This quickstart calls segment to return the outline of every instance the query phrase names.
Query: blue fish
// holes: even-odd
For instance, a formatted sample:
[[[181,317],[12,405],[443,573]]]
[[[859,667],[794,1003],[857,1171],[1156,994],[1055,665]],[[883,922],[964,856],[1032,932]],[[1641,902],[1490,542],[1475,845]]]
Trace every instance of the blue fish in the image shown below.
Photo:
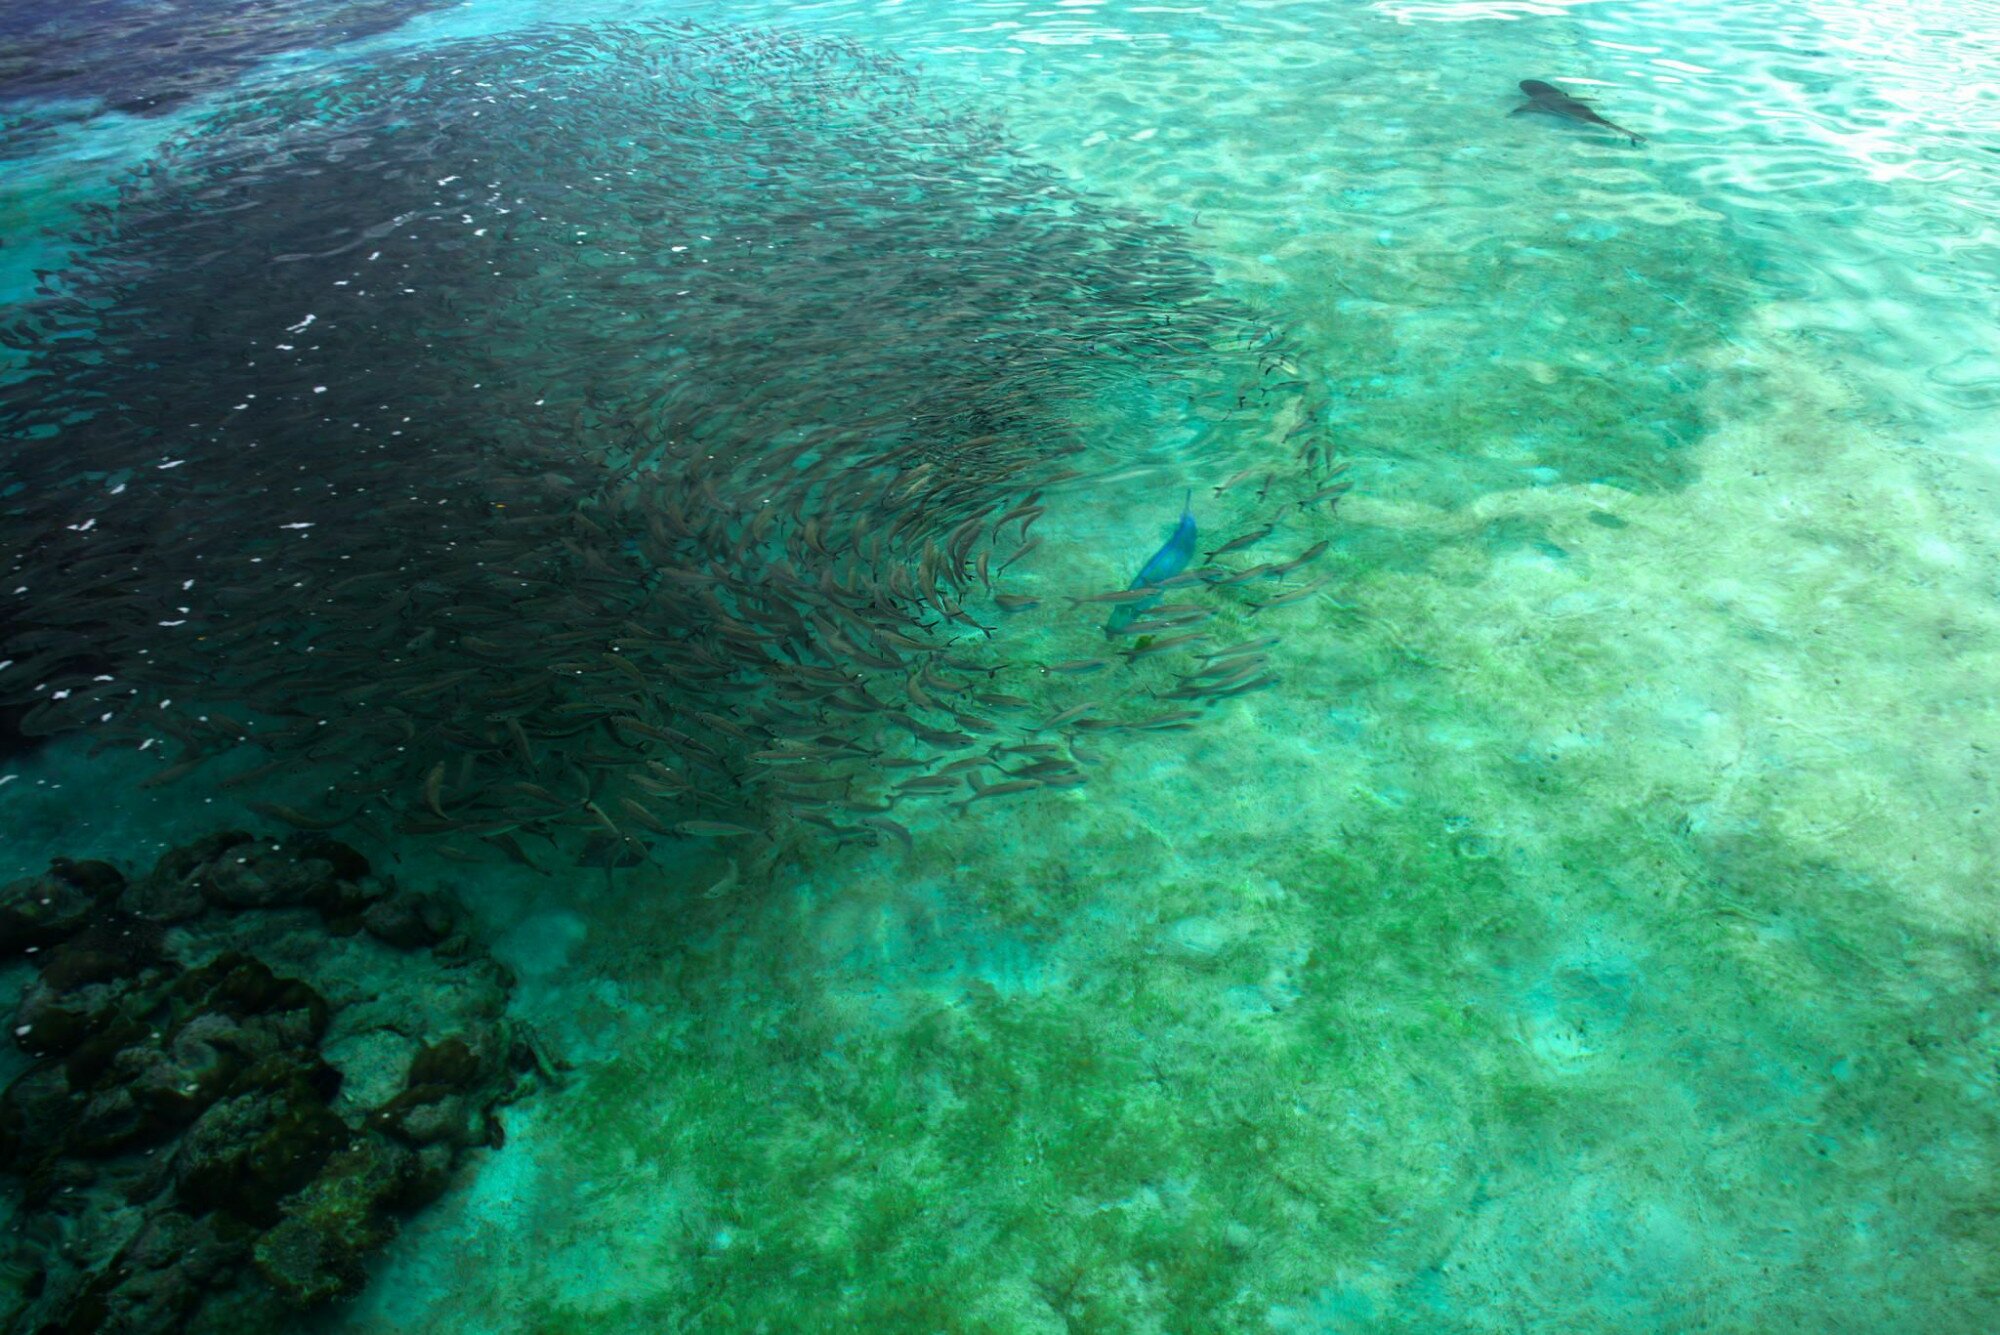
[[[1191,489],[1184,501],[1183,511],[1173,532],[1166,541],[1148,560],[1128,588],[1133,589],[1156,587],[1187,568],[1195,552],[1197,541],[1197,525],[1191,511]],[[1161,599],[1155,597],[1115,606],[1105,627],[1106,636],[1119,635],[1142,614],[1158,604]]]
[[[1166,542],[1147,562],[1130,587],[1134,588],[1157,585],[1185,570],[1192,558],[1197,543],[1197,526],[1191,511],[1191,488],[1184,501],[1184,507],[1176,528]]]

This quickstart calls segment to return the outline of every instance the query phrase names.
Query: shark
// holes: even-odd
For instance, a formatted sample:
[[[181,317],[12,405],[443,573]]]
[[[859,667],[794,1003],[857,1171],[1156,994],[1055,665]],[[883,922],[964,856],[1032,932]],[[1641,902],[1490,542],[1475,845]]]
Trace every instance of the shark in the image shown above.
[[[1544,112],[1587,124],[1599,125],[1626,137],[1634,147],[1644,143],[1643,137],[1602,117],[1583,100],[1572,96],[1543,81],[1530,79],[1519,82],[1519,89],[1530,99],[1514,109],[1510,114],[1517,115],[1529,112]]]

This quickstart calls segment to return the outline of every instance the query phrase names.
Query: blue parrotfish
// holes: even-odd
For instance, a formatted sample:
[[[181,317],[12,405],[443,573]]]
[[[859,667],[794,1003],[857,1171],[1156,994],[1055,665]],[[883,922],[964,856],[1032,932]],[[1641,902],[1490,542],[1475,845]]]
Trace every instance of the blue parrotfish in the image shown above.
[[[1182,513],[1174,530],[1164,543],[1147,561],[1128,589],[1157,588],[1167,580],[1185,570],[1193,557],[1197,541],[1197,525],[1191,510],[1191,489],[1185,499]],[[1106,636],[1116,636],[1159,602],[1158,595],[1150,598],[1120,604],[1114,608],[1105,626]]]

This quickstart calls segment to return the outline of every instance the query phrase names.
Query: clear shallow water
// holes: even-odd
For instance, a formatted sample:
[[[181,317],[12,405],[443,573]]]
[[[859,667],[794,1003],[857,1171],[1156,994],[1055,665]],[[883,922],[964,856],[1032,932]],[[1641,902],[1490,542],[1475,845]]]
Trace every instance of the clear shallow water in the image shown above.
[[[2000,104],[1977,59],[2000,25],[1990,8],[1604,5],[773,7],[675,13],[851,40],[912,62],[931,96],[984,117],[1085,201],[1174,227],[1226,295],[1281,330],[1357,487],[1333,515],[1289,516],[1282,554],[1323,538],[1330,584],[1275,621],[1277,687],[1218,704],[1196,731],[1117,736],[1081,788],[898,812],[914,846],[787,838],[775,859],[669,848],[662,865],[533,876],[497,859],[455,863],[415,836],[361,845],[407,878],[452,883],[519,982],[513,1005],[579,1068],[570,1084],[507,1109],[508,1136],[386,1249],[364,1294],[323,1320],[358,1330],[660,1329],[1985,1330],[1994,1326],[1993,772],[1996,660],[1994,210]],[[1063,598],[1125,584],[1188,487],[1272,444],[1260,401],[1241,427],[1194,428],[1165,394],[1084,401],[1070,420],[1126,464],[1063,487],[1014,586],[1048,600],[997,637],[1004,653],[1044,659],[1080,641]],[[253,817],[212,781],[138,790],[151,760],[82,739],[10,759],[0,795],[11,872],[36,871],[52,853],[148,862],[164,841]],[[158,120],[78,120],[10,171],[8,242],[206,112],[199,101]],[[359,48],[376,55],[560,21],[645,18],[657,9],[515,6],[432,12]],[[1585,90],[1648,145],[1509,111],[1525,77]],[[247,69],[277,87],[342,78],[351,50]],[[1237,489],[1196,499],[1206,540],[1262,515]]]

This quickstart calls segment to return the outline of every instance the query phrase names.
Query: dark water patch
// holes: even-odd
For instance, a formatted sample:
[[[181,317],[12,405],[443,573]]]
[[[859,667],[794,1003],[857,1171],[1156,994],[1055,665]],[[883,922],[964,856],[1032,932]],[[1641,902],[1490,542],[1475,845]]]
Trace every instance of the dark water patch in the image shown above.
[[[745,838],[777,819],[827,827],[840,838],[900,837],[896,800],[970,800],[1081,783],[1075,735],[1167,724],[1140,687],[1170,688],[1187,655],[1147,657],[1088,700],[1043,664],[1104,650],[1097,617],[1021,630],[1000,615],[1008,564],[1030,568],[1044,510],[1088,503],[1062,486],[1104,471],[1170,467],[1192,483],[1259,464],[1256,494],[1271,505],[1325,490],[1324,408],[1310,400],[1280,338],[1214,286],[1178,233],[1080,195],[1014,149],[998,127],[935,100],[902,65],[854,45],[762,33],[652,24],[472,43],[348,71],[338,82],[239,100],[163,150],[77,238],[85,255],[5,337],[30,356],[30,376],[4,391],[6,523],[19,542],[0,585],[12,626],[0,703],[30,706],[25,733],[90,726],[109,741],[165,742],[173,775],[246,745],[270,757],[230,783],[315,783],[317,801],[260,800],[262,814],[311,830],[374,818],[536,864],[538,838],[594,839],[592,865],[621,866],[658,838]]]
[[[1454,510],[1487,495],[1532,486],[1595,484],[1643,495],[1681,491],[1698,476],[1699,444],[1725,411],[1720,395],[1769,394],[1758,373],[1718,358],[1761,299],[1739,240],[1707,219],[1621,219],[1615,226],[1592,217],[1612,207],[1559,177],[1540,187],[1547,199],[1498,219],[1475,244],[1377,256],[1352,246],[1340,258],[1301,268],[1302,281],[1363,300],[1328,301],[1307,337],[1328,349],[1342,411],[1342,449],[1355,460],[1396,468],[1399,495]],[[1523,174],[1546,167],[1511,163],[1494,194],[1535,190]]]
[[[82,4],[31,0],[6,7],[0,22],[0,156],[20,156],[65,116],[49,104],[68,104],[68,115],[104,110],[144,116],[162,114],[191,99],[225,89],[262,60],[287,51],[329,47],[390,31],[417,15],[444,7],[444,0],[229,0],[220,4],[191,0],[83,0]]]

